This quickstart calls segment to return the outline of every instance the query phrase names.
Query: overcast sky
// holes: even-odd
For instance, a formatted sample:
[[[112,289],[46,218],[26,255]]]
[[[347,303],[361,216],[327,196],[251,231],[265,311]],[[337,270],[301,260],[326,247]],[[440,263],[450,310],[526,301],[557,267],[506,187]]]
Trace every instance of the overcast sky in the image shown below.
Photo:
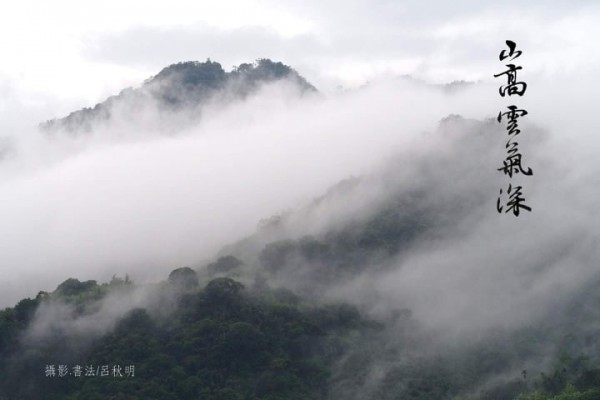
[[[432,81],[448,81],[457,79],[488,80],[498,64],[497,55],[505,39],[513,38],[525,52],[528,73],[557,76],[599,70],[600,44],[592,38],[600,38],[600,4],[596,1],[495,1],[463,0],[454,1],[380,0],[276,1],[272,0],[172,1],[128,1],[24,0],[3,4],[0,21],[0,111],[12,115],[23,107],[45,119],[96,103],[128,86],[137,85],[169,64],[181,61],[211,59],[222,63],[225,68],[264,57],[275,59],[292,66],[325,91],[340,85],[355,86],[384,74],[409,74]]]
[[[596,197],[581,189],[598,176],[597,108],[600,100],[597,72],[600,66],[600,3],[595,1],[455,1],[451,2],[334,0],[330,1],[119,1],[85,2],[72,0],[42,1],[26,0],[4,4],[0,16],[0,147],[4,138],[15,139],[18,155],[0,168],[0,306],[42,289],[50,290],[69,276],[96,280],[132,268],[155,264],[166,270],[213,256],[216,249],[254,231],[257,221],[322,194],[327,187],[353,174],[360,175],[403,143],[405,135],[431,130],[441,118],[453,112],[479,119],[492,117],[506,102],[497,94],[498,82],[491,77],[503,69],[497,57],[506,39],[513,39],[524,53],[519,60],[530,88],[520,105],[529,109],[531,123],[552,131],[552,153],[573,170],[556,191],[565,196],[576,192],[584,210],[595,210]],[[82,143],[50,143],[33,129],[40,122],[97,103],[129,86],[136,86],[171,63],[212,58],[225,68],[266,57],[291,65],[326,95],[301,104],[272,88],[245,104],[224,111],[212,109],[200,124],[178,139],[159,137],[146,143],[117,140],[114,147],[92,142],[85,152],[72,151]],[[484,83],[451,98],[392,78],[405,73],[435,83],[457,80],[478,80]],[[372,82],[366,90],[342,95],[337,87],[354,88]],[[22,283],[31,277],[39,278],[34,290]],[[538,169],[535,179],[547,183],[551,178]],[[132,138],[139,126],[125,126]],[[100,277],[91,270],[109,271]]]

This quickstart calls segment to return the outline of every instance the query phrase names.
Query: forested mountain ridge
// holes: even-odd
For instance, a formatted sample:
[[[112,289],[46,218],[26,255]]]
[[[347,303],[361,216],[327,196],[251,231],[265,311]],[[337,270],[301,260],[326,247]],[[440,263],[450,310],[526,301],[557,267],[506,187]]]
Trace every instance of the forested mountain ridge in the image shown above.
[[[441,121],[435,131],[423,133],[436,139],[421,148],[408,148],[370,174],[345,179],[304,207],[264,219],[255,233],[223,248],[208,261],[174,269],[163,282],[141,285],[117,276],[105,283],[68,278],[51,292],[43,292],[0,311],[0,399],[50,399],[143,399],[280,400],[286,399],[407,400],[587,400],[599,398],[600,382],[600,295],[600,280],[596,274],[571,291],[559,290],[571,272],[558,274],[558,282],[551,279],[572,244],[567,233],[553,244],[553,252],[539,261],[531,256],[501,258],[502,254],[525,247],[510,241],[517,225],[508,225],[507,231],[476,228],[497,216],[490,199],[499,191],[488,160],[501,160],[496,141],[502,129],[494,119],[479,121],[451,115]],[[168,112],[200,111],[203,104],[220,96],[242,98],[266,82],[288,76],[308,92],[315,90],[288,67],[262,59],[257,65],[244,64],[228,74],[216,63],[180,63],[166,68],[139,89],[132,89],[92,109],[77,112],[45,126],[80,133],[113,116],[124,103],[130,118],[142,115],[129,112],[150,99]],[[496,240],[503,231],[512,236]],[[536,293],[550,292],[550,299]],[[540,133],[530,128],[532,138]],[[469,234],[485,241],[470,240]],[[503,245],[494,253],[497,241]]]
[[[203,62],[191,61],[174,64],[164,68],[155,76],[148,79],[138,88],[128,88],[98,104],[91,108],[86,108],[73,112],[66,117],[47,121],[39,125],[43,131],[50,132],[61,130],[76,134],[90,131],[114,117],[125,118],[134,122],[138,119],[143,119],[148,107],[152,107],[152,111],[167,112],[189,111],[200,112],[199,107],[208,102],[220,98],[228,100],[242,99],[255,92],[264,84],[284,80],[290,82],[301,92],[316,92],[315,88],[293,69],[280,62],[275,62],[268,59],[260,59],[255,63],[243,63],[226,73],[220,63],[209,60]]]
[[[168,316],[154,308],[134,308],[116,320],[113,328],[106,335],[92,330],[70,331],[57,320],[44,331],[35,333],[31,326],[35,311],[50,313],[62,307],[68,307],[70,320],[83,322],[94,315],[101,303],[117,293],[124,295],[137,290],[132,282],[117,278],[106,284],[99,285],[94,281],[82,282],[72,279],[66,281],[50,294],[41,293],[34,299],[23,300],[16,306],[0,313],[0,353],[3,359],[0,395],[13,399],[37,399],[41,390],[45,399],[99,398],[106,396],[117,399],[226,399],[325,398],[330,366],[352,339],[352,333],[376,329],[375,325],[361,319],[353,307],[341,305],[318,307],[304,305],[298,297],[285,290],[246,288],[240,283],[228,278],[215,278],[199,288],[193,270],[184,268],[172,272],[168,281],[152,289],[155,300],[169,304]],[[96,368],[111,365],[107,374],[96,373]],[[118,375],[112,370],[117,364],[120,369]]]
[[[590,333],[576,328],[582,319],[595,318],[600,299],[589,294],[597,293],[600,285],[596,284],[539,324],[513,332],[498,331],[475,341],[468,346],[428,352],[425,348],[435,342],[434,337],[424,337],[410,310],[402,309],[373,321],[354,305],[306,299],[282,287],[270,287],[267,269],[255,277],[254,283],[240,277],[239,270],[248,267],[240,260],[228,255],[196,271],[186,267],[173,270],[167,280],[156,285],[137,285],[128,279],[115,277],[109,283],[68,279],[50,293],[41,292],[33,299],[26,299],[0,312],[0,397],[10,399],[38,399],[41,390],[45,399],[191,399],[384,399],[434,399],[539,400],[596,399],[600,391],[600,366],[589,347]],[[369,374],[372,363],[386,365],[384,377],[377,378]],[[138,307],[131,303],[144,292],[147,297]],[[490,379],[495,382],[482,390],[480,385]],[[128,302],[121,314],[113,309]],[[244,283],[226,276],[238,276]],[[555,352],[548,353],[549,346],[555,346]],[[581,353],[586,348],[591,358]]]

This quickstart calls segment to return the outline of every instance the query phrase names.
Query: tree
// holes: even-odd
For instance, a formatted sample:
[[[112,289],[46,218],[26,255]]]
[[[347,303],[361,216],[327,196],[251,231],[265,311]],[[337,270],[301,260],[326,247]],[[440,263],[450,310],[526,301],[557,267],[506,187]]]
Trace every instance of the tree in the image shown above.
[[[190,290],[196,288],[198,285],[198,280],[196,272],[192,269],[188,267],[183,267],[175,269],[171,272],[168,278],[168,282],[177,287],[184,290]]]

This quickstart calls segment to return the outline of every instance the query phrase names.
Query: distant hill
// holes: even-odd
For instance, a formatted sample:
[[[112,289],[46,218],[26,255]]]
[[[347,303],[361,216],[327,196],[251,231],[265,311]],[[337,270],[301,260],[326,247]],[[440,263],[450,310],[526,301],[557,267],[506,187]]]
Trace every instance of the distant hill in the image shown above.
[[[116,277],[105,283],[68,278],[52,292],[42,292],[0,312],[0,399],[47,399],[84,399],[329,400],[591,400],[600,398],[600,279],[596,276],[568,295],[553,292],[552,303],[517,326],[509,324],[518,310],[512,310],[489,328],[472,329],[463,313],[452,316],[442,330],[429,328],[425,310],[400,297],[388,302],[376,285],[407,266],[400,260],[418,249],[431,253],[445,237],[453,247],[466,219],[490,213],[489,194],[497,189],[480,162],[494,158],[493,142],[502,129],[493,119],[478,121],[451,115],[441,121],[435,138],[452,142],[452,151],[429,151],[427,159],[396,157],[375,174],[344,180],[303,208],[263,220],[256,233],[223,249],[209,264],[173,269],[165,282],[138,284]],[[535,291],[553,264],[546,259],[528,274],[520,274],[518,280],[528,283],[524,291]],[[436,261],[448,268],[443,272],[450,287],[453,275],[462,273],[464,255],[456,262]],[[443,294],[428,283],[418,290],[427,301]],[[431,274],[432,264],[422,263],[411,274]],[[399,294],[408,287],[399,280],[392,282]],[[450,334],[453,327],[465,327],[459,339]],[[402,171],[408,166],[419,171],[418,179]],[[478,274],[473,279],[484,279],[487,269],[478,264]],[[498,277],[513,271],[507,263]],[[336,295],[340,289],[353,291],[347,296]],[[513,286],[497,280],[508,292]]]
[[[88,132],[115,116],[133,120],[144,117],[144,111],[149,107],[155,107],[159,110],[167,112],[196,109],[203,104],[220,96],[226,100],[243,99],[266,83],[286,80],[297,86],[301,93],[317,91],[315,87],[289,66],[266,59],[261,59],[254,63],[243,63],[227,73],[219,63],[208,60],[204,62],[192,61],[177,63],[164,68],[155,76],[148,79],[138,88],[128,88],[96,105],[73,112],[66,117],[49,120],[39,125],[42,130],[48,132],[63,130],[74,134]]]

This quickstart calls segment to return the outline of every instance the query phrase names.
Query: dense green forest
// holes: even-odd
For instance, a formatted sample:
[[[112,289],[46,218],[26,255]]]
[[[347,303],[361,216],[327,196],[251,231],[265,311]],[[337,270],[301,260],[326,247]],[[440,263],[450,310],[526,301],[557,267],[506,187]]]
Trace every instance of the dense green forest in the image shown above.
[[[414,399],[597,399],[600,393],[600,367],[573,346],[576,340],[594,340],[578,336],[575,331],[564,330],[560,349],[549,368],[534,376],[523,370],[496,382],[495,386],[477,392],[481,383],[508,370],[518,371],[527,359],[546,356],[549,329],[558,333],[557,321],[547,326],[532,327],[515,332],[500,332],[460,349],[442,350],[432,355],[422,352],[424,341],[408,310],[402,310],[386,320],[367,319],[355,306],[347,304],[314,304],[283,288],[270,288],[263,279],[248,286],[228,277],[214,277],[214,271],[199,274],[187,267],[173,271],[168,280],[151,288],[152,296],[169,311],[137,307],[125,312],[107,333],[86,338],[82,332],[70,332],[55,325],[32,339],[27,334],[38,312],[50,312],[58,304],[71,305],[69,318],[76,321],[95,314],[101,302],[116,296],[125,299],[140,288],[128,279],[113,278],[111,282],[98,285],[95,281],[66,280],[52,293],[41,293],[33,299],[26,299],[0,313],[1,392],[4,398],[17,399],[321,399],[333,398]],[[372,388],[367,366],[374,363],[384,363],[391,366],[383,379]],[[589,316],[574,304],[567,318],[571,324]]]
[[[445,341],[435,332],[426,329],[408,308],[397,308],[375,316],[364,305],[330,301],[319,294],[328,285],[347,280],[377,261],[399,254],[411,241],[428,234],[435,222],[402,215],[408,204],[393,200],[361,221],[347,224],[344,228],[298,239],[264,241],[287,217],[278,217],[265,222],[257,234],[224,250],[233,252],[197,268],[182,267],[172,271],[165,281],[152,285],[137,285],[126,276],[106,283],[68,279],[50,293],[40,292],[34,299],[25,299],[0,313],[1,395],[13,399],[54,399],[381,399],[485,399],[490,400],[597,399],[600,392],[599,348],[595,326],[600,308],[600,282],[589,282],[587,289],[554,308],[550,314],[517,329],[492,328],[466,340]],[[263,246],[255,255],[257,266],[238,258],[250,246]],[[360,186],[359,179],[334,187],[328,196]],[[298,268],[305,268],[306,273],[287,276]],[[284,284],[305,280],[290,290]]]
[[[532,306],[527,314],[515,307],[476,324],[467,314],[437,315],[444,323],[432,324],[424,310],[374,287],[388,280],[403,290],[394,273],[405,268],[404,259],[419,251],[426,256],[443,245],[459,247],[473,220],[490,214],[485,197],[499,189],[482,172],[481,159],[493,159],[489,136],[502,131],[495,121],[472,121],[453,114],[440,123],[437,140],[448,140],[448,149],[421,158],[409,156],[393,160],[372,176],[354,177],[342,181],[302,209],[285,212],[262,221],[255,233],[223,248],[208,261],[177,268],[160,282],[143,284],[115,275],[109,282],[83,281],[71,276],[52,291],[42,292],[0,312],[0,399],[54,399],[351,400],[581,400],[600,399],[600,279],[587,279],[572,291],[551,287],[553,298],[529,296],[519,305]],[[243,64],[226,73],[218,62],[189,62],[170,65],[137,89],[129,89],[95,106],[46,123],[43,128],[81,133],[112,118],[121,105],[135,106],[149,98],[162,109],[199,111],[204,102],[228,98],[242,99],[265,83],[283,79],[291,80],[301,91],[314,92],[315,88],[288,66],[265,59],[253,64]],[[498,268],[489,268],[494,286],[508,286],[502,296],[476,297],[478,291],[448,295],[448,300],[473,304],[480,298],[493,300],[476,306],[482,309],[539,289],[533,284],[547,275],[570,249],[557,240],[555,252],[538,262],[511,258],[518,267],[506,270],[519,285],[509,286]],[[428,271],[430,264],[417,257],[412,277],[421,273],[429,279],[416,279],[419,299],[433,300],[446,285],[428,285],[438,275],[465,274],[468,285],[477,286],[485,268],[461,271],[463,259],[473,246],[452,259],[437,263],[448,269]],[[484,265],[493,257],[486,255],[473,260]],[[485,246],[498,239],[490,234]]]
[[[133,122],[138,121],[151,111],[163,115],[174,112],[188,112],[196,117],[200,114],[200,107],[210,102],[220,101],[224,103],[245,98],[267,83],[285,80],[290,82],[301,92],[316,92],[316,88],[308,82],[292,68],[280,62],[276,62],[269,59],[260,59],[253,63],[243,63],[226,72],[220,64],[209,59],[204,62],[191,61],[174,64],[164,68],[157,75],[147,79],[141,87],[124,89],[119,93],[94,106],[75,111],[63,118],[49,120],[40,125],[41,129],[52,134],[62,130],[74,134],[86,133],[106,125],[111,118],[123,119]],[[170,119],[167,124],[176,125],[175,121]]]
[[[9,398],[38,398],[41,391],[46,399],[84,398],[163,399],[247,399],[288,399],[325,398],[332,364],[350,343],[354,335],[376,329],[377,325],[361,319],[356,309],[348,305],[306,306],[292,293],[282,289],[257,291],[229,278],[213,278],[200,290],[192,269],[174,271],[168,282],[153,290],[155,294],[175,303],[169,316],[158,316],[148,309],[134,308],[120,318],[111,333],[75,347],[73,341],[86,339],[71,336],[69,343],[64,340],[68,333],[44,332],[44,341],[21,349],[20,336],[26,329],[36,309],[43,304],[62,302],[73,305],[74,318],[85,316],[98,303],[115,291],[125,292],[135,290],[133,283],[117,279],[108,284],[97,285],[94,281],[82,282],[72,279],[66,281],[50,294],[39,294],[35,300],[27,299],[1,313],[2,351],[2,388]],[[110,373],[106,375],[86,376],[85,366],[99,367],[110,364]],[[113,368],[116,364],[125,367],[135,366],[133,373],[115,376]],[[58,366],[68,366],[68,375],[60,376]],[[81,376],[73,376],[75,365],[82,366]],[[56,368],[56,374],[47,376],[49,363]]]

